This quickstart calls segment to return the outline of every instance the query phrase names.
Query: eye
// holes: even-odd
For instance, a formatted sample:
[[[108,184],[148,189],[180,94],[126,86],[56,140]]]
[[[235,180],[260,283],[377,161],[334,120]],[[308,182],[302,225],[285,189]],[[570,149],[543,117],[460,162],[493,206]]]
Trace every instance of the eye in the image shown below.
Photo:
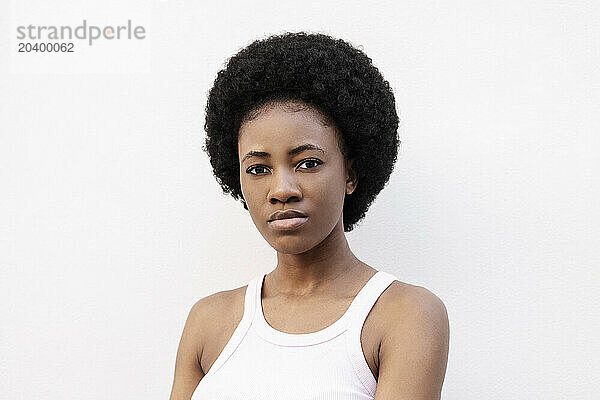
[[[256,173],[250,172],[256,169],[266,169],[266,167],[262,165],[255,165],[250,167],[246,170],[246,174],[247,173],[251,175],[262,175],[262,173]]]
[[[246,173],[257,176],[265,174],[265,172],[260,172],[261,170],[268,171],[267,167],[263,165],[254,165],[246,169]],[[306,159],[301,161],[298,165],[302,165],[308,163],[309,165],[314,164],[316,164],[314,166],[300,169],[313,169],[320,165],[324,163],[320,160],[315,158],[310,158],[312,159]]]
[[[307,163],[311,164],[312,163],[317,164],[313,167],[305,168],[306,169],[310,169],[317,168],[315,167],[324,163],[321,160],[313,158],[314,159],[307,159],[302,161],[299,165],[301,165]]]

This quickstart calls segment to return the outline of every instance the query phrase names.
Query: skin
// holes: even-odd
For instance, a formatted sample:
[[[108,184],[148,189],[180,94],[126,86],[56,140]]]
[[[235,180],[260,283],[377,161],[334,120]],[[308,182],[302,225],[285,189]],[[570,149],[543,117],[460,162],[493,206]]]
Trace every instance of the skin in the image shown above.
[[[240,165],[240,181],[243,195],[253,222],[263,237],[277,252],[277,266],[265,279],[264,292],[276,290],[279,294],[293,298],[301,298],[323,292],[345,276],[365,267],[349,248],[344,232],[342,213],[345,195],[351,195],[358,183],[355,173],[351,168],[352,161],[345,160],[338,144],[338,131],[334,125],[326,125],[321,115],[314,109],[293,103],[264,106],[255,118],[242,124],[239,131],[238,150]],[[267,221],[275,210],[297,209],[310,217],[305,224],[293,231],[279,231],[272,228]],[[323,151],[311,149],[290,156],[287,151],[305,144],[310,144],[320,147]],[[268,152],[268,156],[246,155],[253,151]]]
[[[324,123],[324,117],[309,106],[295,103],[279,103],[263,107],[255,117],[241,125],[238,141],[238,152],[242,192],[254,224],[265,239],[277,252],[277,267],[264,278],[263,310],[267,320],[276,321],[275,327],[288,326],[290,333],[305,332],[310,320],[315,318],[314,308],[324,310],[328,299],[352,292],[361,287],[375,271],[356,257],[349,248],[343,229],[343,204],[345,195],[351,195],[359,183],[351,166],[353,160],[345,160],[338,144],[339,133],[334,125]],[[378,381],[375,399],[439,400],[447,362],[449,342],[449,326],[446,308],[441,300],[427,289],[395,281],[382,295],[365,323],[361,340],[367,358],[372,360]],[[308,221],[294,231],[277,231],[266,222],[273,211],[294,208],[309,216]],[[296,318],[304,326],[297,327],[281,310],[302,310],[303,318]],[[313,149],[290,155],[289,151],[305,143],[319,146],[323,151]],[[255,155],[251,152],[264,152],[269,154]],[[319,329],[323,329],[323,321],[318,321]],[[273,298],[279,303],[272,306]],[[372,336],[364,336],[365,330]]]
[[[343,229],[343,203],[346,195],[351,195],[359,183],[352,168],[352,160],[345,160],[338,144],[339,133],[334,125],[327,124],[323,116],[309,106],[296,103],[278,103],[263,107],[240,127],[238,143],[241,188],[252,220],[263,237],[277,251],[277,266],[264,280],[261,298],[264,317],[275,330],[298,334],[318,331],[330,325],[341,316],[357,293],[377,271],[358,259],[349,248]],[[446,308],[439,298],[426,289],[396,280],[381,294],[364,322],[360,338],[364,357],[377,381],[375,400],[439,400],[446,369],[449,344],[449,326]],[[242,317],[245,287],[217,293],[200,300],[192,307],[181,339],[176,362],[175,377],[170,400],[189,400],[202,377],[208,372],[232,335]],[[291,231],[274,230],[267,222],[273,211],[298,209],[310,218],[300,227]],[[317,145],[322,151],[309,149],[290,155],[289,151],[305,144]],[[250,152],[264,152],[247,158]]]

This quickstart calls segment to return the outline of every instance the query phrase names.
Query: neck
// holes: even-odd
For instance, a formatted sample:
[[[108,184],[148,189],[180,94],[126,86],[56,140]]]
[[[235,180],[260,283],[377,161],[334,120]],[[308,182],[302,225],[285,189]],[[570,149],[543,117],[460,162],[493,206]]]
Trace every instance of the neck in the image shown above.
[[[305,253],[291,254],[277,253],[277,266],[271,274],[271,279],[278,294],[299,297],[314,294],[324,290],[357,270],[362,264],[351,251],[342,228],[336,226],[332,233],[318,245]]]

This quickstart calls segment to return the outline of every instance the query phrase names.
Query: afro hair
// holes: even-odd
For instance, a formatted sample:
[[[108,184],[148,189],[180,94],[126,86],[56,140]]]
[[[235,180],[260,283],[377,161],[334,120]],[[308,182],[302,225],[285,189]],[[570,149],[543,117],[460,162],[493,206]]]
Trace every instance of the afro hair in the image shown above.
[[[397,159],[399,140],[397,132],[399,120],[396,112],[394,95],[389,85],[367,55],[347,42],[321,33],[288,32],[254,41],[229,59],[224,69],[219,72],[208,94],[204,128],[207,134],[203,150],[208,153],[215,177],[225,193],[241,201],[244,208],[248,210],[242,194],[239,176],[238,133],[241,124],[254,112],[267,103],[293,101],[307,104],[321,112],[327,119],[333,122],[342,136],[341,151],[346,160],[354,159],[352,167],[358,178],[354,193],[345,196],[343,208],[343,223],[345,232],[351,231],[356,223],[362,219],[375,198],[388,181]]]

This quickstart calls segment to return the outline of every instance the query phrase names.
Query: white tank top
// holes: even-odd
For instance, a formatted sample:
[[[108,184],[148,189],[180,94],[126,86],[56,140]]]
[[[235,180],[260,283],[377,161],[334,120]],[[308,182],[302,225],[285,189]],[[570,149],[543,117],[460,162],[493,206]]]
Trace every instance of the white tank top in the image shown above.
[[[299,399],[306,400],[348,400],[373,399],[377,383],[364,357],[360,340],[360,336],[363,324],[372,307],[383,292],[397,277],[379,270],[360,290],[345,313],[331,325],[319,331],[305,334],[293,334],[276,330],[267,323],[264,317],[261,298],[263,281],[266,273],[262,273],[250,281],[246,290],[243,317],[220,354],[194,392],[191,400],[234,400],[238,399],[285,400]]]

